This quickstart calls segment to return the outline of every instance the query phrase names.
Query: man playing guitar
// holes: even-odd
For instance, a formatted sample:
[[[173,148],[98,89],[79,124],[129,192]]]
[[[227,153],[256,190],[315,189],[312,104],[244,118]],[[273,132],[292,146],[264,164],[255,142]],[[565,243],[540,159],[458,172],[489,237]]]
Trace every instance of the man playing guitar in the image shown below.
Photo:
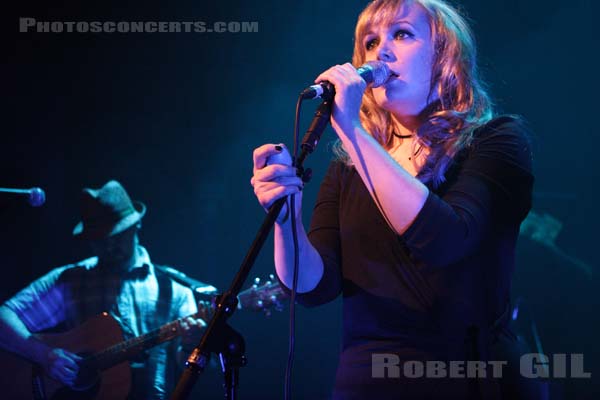
[[[68,388],[98,383],[96,378],[84,383],[81,368],[85,355],[77,354],[56,342],[40,340],[38,332],[73,330],[94,317],[102,316],[97,321],[114,322],[122,332],[123,339],[138,338],[176,319],[174,328],[182,339],[157,345],[158,341],[144,348],[134,358],[132,353],[126,353],[125,372],[118,373],[116,377],[127,378],[129,390],[124,395],[131,399],[161,399],[167,397],[175,382],[177,351],[186,351],[181,347],[190,347],[199,340],[204,321],[197,316],[198,308],[191,290],[176,282],[151,262],[147,251],[139,244],[138,233],[146,208],[141,202],[132,202],[124,188],[117,181],[110,181],[99,189],[84,189],[82,193],[82,220],[75,228],[73,234],[90,244],[96,256],[76,263],[54,269],[19,292],[0,307],[0,346],[40,366],[44,373]],[[108,340],[108,330],[90,323],[81,333],[92,341]],[[115,390],[115,387],[96,390]],[[120,397],[113,392],[111,398]]]

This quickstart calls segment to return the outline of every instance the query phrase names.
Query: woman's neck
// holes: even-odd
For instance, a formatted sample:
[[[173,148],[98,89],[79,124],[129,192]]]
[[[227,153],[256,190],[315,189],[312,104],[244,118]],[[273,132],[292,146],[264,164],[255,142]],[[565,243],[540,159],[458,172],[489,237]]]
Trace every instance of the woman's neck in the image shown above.
[[[415,136],[418,128],[422,122],[418,116],[400,116],[392,114],[392,122],[394,130],[396,136],[404,137],[408,137]]]

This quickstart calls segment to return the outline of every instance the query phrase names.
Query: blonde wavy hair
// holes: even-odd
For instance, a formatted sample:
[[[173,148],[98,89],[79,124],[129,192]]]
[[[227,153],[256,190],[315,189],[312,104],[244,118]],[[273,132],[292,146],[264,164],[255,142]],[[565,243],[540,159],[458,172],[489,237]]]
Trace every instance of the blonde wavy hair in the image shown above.
[[[430,99],[436,99],[431,101],[424,111],[425,122],[417,129],[417,145],[429,148],[429,154],[417,177],[423,182],[431,182],[435,188],[445,181],[444,175],[456,154],[471,143],[474,130],[493,118],[493,105],[478,74],[475,43],[472,32],[464,17],[454,8],[441,0],[375,0],[368,4],[359,16],[355,31],[353,61],[355,68],[365,63],[366,52],[362,41],[373,25],[389,24],[393,21],[401,7],[416,4],[422,6],[428,16],[435,51],[432,66]],[[363,98],[360,113],[360,119],[364,127],[384,148],[389,149],[393,141],[393,132],[392,115],[376,103],[371,89],[368,87]],[[338,159],[350,164],[349,158],[339,139],[334,146],[334,152]]]

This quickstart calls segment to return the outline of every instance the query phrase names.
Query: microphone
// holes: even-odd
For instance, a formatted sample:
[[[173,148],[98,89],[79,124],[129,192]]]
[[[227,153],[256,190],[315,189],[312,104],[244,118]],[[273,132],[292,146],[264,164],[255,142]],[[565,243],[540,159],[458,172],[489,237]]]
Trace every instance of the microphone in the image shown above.
[[[368,85],[370,84],[374,87],[378,87],[386,83],[390,77],[391,73],[386,63],[379,61],[372,61],[364,64],[357,69],[358,74],[365,80]],[[313,85],[300,92],[302,99],[314,99],[316,98],[331,99],[335,94],[334,86],[330,83],[326,81]]]
[[[212,295],[217,293],[219,291],[214,286],[201,282],[190,277],[184,273],[176,269],[166,266],[161,266],[155,265],[154,267],[167,275],[172,279],[182,284],[191,288],[193,292],[195,292],[200,295]]]
[[[42,189],[38,187],[33,187],[35,188],[26,189],[0,188],[0,196],[3,196],[17,198],[25,198],[32,207],[38,207],[44,204],[46,198],[45,193]]]

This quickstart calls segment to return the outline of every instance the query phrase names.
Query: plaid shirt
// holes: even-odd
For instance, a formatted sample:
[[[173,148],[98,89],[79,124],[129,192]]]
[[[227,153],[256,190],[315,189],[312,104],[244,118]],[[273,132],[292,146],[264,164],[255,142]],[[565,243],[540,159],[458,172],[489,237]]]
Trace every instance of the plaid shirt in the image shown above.
[[[170,321],[195,313],[197,309],[192,290],[171,280],[162,274],[157,275],[147,252],[142,246],[138,246],[135,266],[129,271],[117,274],[105,271],[98,264],[98,257],[93,257],[79,262],[54,269],[29,285],[4,304],[15,312],[31,332],[69,330],[91,317],[107,311],[120,323],[125,339],[138,336],[153,330]],[[130,363],[133,375],[131,399],[165,399],[175,382],[175,344],[171,342],[155,347],[147,352],[148,358]]]

